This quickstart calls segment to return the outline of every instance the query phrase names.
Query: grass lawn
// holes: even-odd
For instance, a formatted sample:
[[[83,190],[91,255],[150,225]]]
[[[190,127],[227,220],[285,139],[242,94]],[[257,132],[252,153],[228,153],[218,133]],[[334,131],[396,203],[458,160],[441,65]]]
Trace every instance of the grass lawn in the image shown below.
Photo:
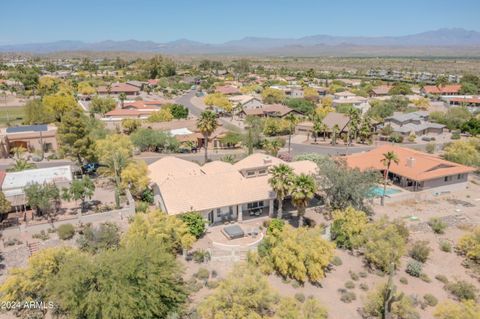
[[[1,108],[0,109],[0,126],[7,126],[8,122],[11,125],[21,124],[22,121],[25,115],[24,112],[23,107],[3,107]]]

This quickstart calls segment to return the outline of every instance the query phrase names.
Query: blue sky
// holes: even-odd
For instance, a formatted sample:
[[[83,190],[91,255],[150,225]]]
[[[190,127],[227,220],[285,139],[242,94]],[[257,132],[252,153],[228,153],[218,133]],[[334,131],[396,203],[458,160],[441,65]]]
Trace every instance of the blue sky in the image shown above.
[[[480,31],[480,0],[395,0],[234,0],[175,0],[171,1],[151,0],[0,0],[0,44],[43,42],[62,40],[80,40],[91,42],[106,40],[123,40],[132,39],[164,42],[184,38],[203,42],[218,43],[248,36],[271,37],[299,37],[318,34],[361,36],[403,35],[443,28],[461,27],[466,29]]]

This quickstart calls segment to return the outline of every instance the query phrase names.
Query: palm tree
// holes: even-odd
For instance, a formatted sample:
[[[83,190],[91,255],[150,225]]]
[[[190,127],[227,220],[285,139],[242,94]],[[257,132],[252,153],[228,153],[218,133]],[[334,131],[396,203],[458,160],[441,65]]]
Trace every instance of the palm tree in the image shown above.
[[[313,125],[314,141],[316,144],[318,136],[322,131],[323,127],[322,126],[323,124],[320,118],[319,117],[315,117],[314,120]]]
[[[288,150],[289,155],[291,152],[291,137],[296,125],[298,122],[298,120],[296,116],[292,113],[289,113],[285,118],[289,124],[289,127]]]
[[[323,135],[323,141],[326,141],[326,135],[328,131],[328,126],[326,124],[322,122],[321,129],[321,131]]]
[[[332,145],[336,145],[337,134],[340,132],[340,128],[339,128],[338,124],[335,124],[332,129],[332,139],[331,143]]]
[[[317,189],[317,185],[315,180],[313,176],[304,174],[300,174],[294,178],[290,194],[294,205],[297,209],[299,218],[299,227],[302,227],[304,222],[304,217],[307,205],[314,196]]]
[[[7,172],[17,172],[30,169],[36,168],[36,165],[27,161],[27,160],[20,158],[18,159],[16,159],[14,164],[13,166],[6,169]]]
[[[216,113],[210,110],[207,110],[203,112],[200,115],[199,119],[197,121],[197,126],[198,130],[202,133],[204,137],[205,157],[205,162],[209,161],[208,160],[208,140],[210,135],[215,131],[218,126],[217,118]]]
[[[277,156],[279,151],[282,147],[283,141],[279,139],[274,139],[272,140],[265,140],[264,143],[264,148],[268,154],[269,153],[271,155],[276,157]]]
[[[291,189],[294,176],[294,173],[292,168],[285,164],[280,164],[271,168],[269,172],[271,176],[268,181],[273,190],[276,194],[278,205],[277,218],[281,219],[283,211],[283,202],[284,198],[288,195]]]
[[[121,94],[120,92],[119,98],[121,102],[121,107],[123,110],[124,106],[124,102],[126,99],[126,95],[123,91]]]
[[[393,162],[397,164],[399,163],[399,159],[396,153],[392,151],[383,154],[383,159],[381,160],[383,164],[386,168],[384,172],[384,187],[381,199],[381,203],[382,207],[384,205],[384,201],[387,184],[389,171],[390,169],[391,163]]]
[[[351,145],[352,137],[355,142],[357,139],[358,133],[361,119],[360,114],[358,109],[352,108],[349,112],[350,121],[349,123],[349,137],[347,141],[347,145]],[[351,136],[350,134],[351,132],[352,134]]]

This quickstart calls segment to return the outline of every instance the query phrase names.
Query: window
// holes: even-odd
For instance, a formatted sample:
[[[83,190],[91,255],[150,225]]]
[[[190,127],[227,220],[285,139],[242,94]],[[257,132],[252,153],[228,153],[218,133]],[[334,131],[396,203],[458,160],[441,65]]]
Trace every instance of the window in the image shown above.
[[[268,172],[264,169],[259,171],[259,175],[264,175]]]
[[[445,182],[449,181],[448,180],[448,176],[445,176],[444,179]]]
[[[255,171],[247,171],[247,176],[254,176],[255,175]]]

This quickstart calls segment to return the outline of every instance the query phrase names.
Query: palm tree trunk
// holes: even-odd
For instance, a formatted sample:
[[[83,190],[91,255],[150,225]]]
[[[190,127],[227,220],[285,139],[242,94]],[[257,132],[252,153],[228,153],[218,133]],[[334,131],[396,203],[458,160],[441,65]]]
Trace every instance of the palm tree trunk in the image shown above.
[[[206,164],[208,160],[208,135],[205,134],[204,137],[204,141],[205,153],[204,160]]]
[[[303,208],[299,208],[297,212],[298,216],[298,227],[303,227],[304,223],[304,210]]]
[[[389,169],[387,168],[385,172],[384,179],[384,185],[383,192],[381,198],[381,206],[384,206],[385,193],[386,193],[387,184]]]
[[[278,219],[282,219],[283,211],[283,198],[278,198],[278,206],[277,217]]]
[[[290,155],[291,151],[291,134],[292,136],[291,132],[291,130],[289,134],[288,147],[288,152]]]

